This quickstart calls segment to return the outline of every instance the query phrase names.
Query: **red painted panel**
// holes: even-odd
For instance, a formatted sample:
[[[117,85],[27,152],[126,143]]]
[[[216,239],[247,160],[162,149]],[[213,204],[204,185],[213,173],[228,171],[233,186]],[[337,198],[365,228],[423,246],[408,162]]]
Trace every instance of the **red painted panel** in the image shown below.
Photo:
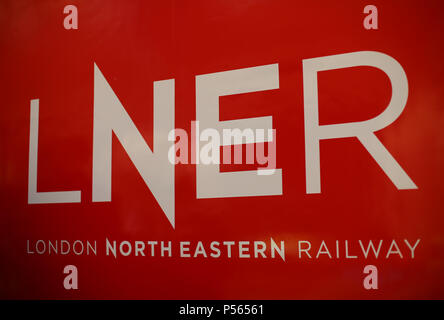
[[[444,298],[443,178],[443,82],[442,1],[373,1],[379,12],[379,30],[366,30],[363,26],[365,1],[236,1],[123,1],[3,1],[0,7],[0,298],[39,298],[232,299],[343,299]],[[92,202],[94,83],[94,62],[98,66],[149,146],[153,144],[153,81],[175,79],[175,127],[191,132],[191,122],[196,120],[196,75],[274,64],[279,64],[279,89],[220,98],[220,121],[272,115],[276,135],[277,168],[282,169],[283,195],[202,199],[196,198],[196,165],[179,163],[175,168],[175,225],[174,229],[117,139],[113,138],[112,165],[112,202]],[[358,51],[375,51],[385,53],[398,61],[406,73],[409,87],[407,104],[399,119],[375,134],[419,188],[411,190],[398,190],[356,137],[320,141],[322,194],[306,194],[304,126],[303,60]],[[385,110],[391,96],[390,80],[382,71],[368,66],[320,72],[318,77],[320,125],[368,120]],[[81,203],[61,204],[28,204],[28,174],[30,123],[30,102],[39,98],[38,191],[81,190]],[[264,241],[270,246],[270,238],[285,243],[285,261],[279,257],[251,258],[228,257],[224,250],[219,258],[211,258],[209,246],[212,241]],[[127,256],[106,255],[105,239],[112,241],[172,241],[172,257]],[[97,241],[97,255],[29,254],[26,241],[32,246],[38,241]],[[181,258],[178,244],[190,240],[192,254],[198,241],[203,241],[209,257]],[[65,30],[63,9],[66,4],[78,6],[78,30]],[[369,263],[378,267],[378,290],[365,290],[363,269]],[[65,290],[63,268],[70,263],[78,268],[78,290]],[[383,240],[379,257],[364,258],[359,242]],[[310,241],[311,259],[298,248],[299,241]],[[333,256],[316,254],[323,240]],[[394,239],[402,254],[386,255]],[[413,259],[404,239],[413,244],[420,239]],[[223,167],[222,171],[242,170],[250,167]],[[345,255],[345,240],[349,248],[349,259]],[[336,258],[336,240],[341,248]]]

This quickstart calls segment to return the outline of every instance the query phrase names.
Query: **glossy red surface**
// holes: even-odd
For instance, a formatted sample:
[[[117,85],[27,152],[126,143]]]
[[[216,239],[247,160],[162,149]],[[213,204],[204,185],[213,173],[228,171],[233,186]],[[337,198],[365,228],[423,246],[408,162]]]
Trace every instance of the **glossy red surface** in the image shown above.
[[[379,11],[379,30],[365,30],[362,26],[364,1],[237,1],[133,1],[2,1],[0,7],[0,298],[36,298],[233,299],[431,299],[444,298],[443,175],[444,152],[443,117],[443,1],[372,1]],[[172,227],[117,139],[113,137],[112,203],[92,203],[92,168],[94,61],[101,70],[150,147],[153,142],[153,81],[175,78],[175,126],[190,131],[190,122],[196,119],[195,75],[279,63],[280,89],[220,98],[220,120],[247,118],[271,115],[277,132],[277,167],[283,171],[283,196],[212,199],[196,199],[195,165],[176,165],[176,229]],[[417,185],[418,190],[398,190],[355,138],[321,141],[322,194],[305,194],[304,120],[302,59],[365,50],[382,51],[396,59],[405,70],[409,84],[409,98],[403,113],[392,125],[376,133],[378,137]],[[384,72],[363,67],[324,72],[319,75],[320,124],[366,120],[385,110],[391,94],[390,83]],[[286,244],[286,262],[279,259],[199,258],[121,257],[115,258],[104,254],[104,239],[117,240],[225,241],[267,240],[271,237]],[[30,99],[40,99],[40,119],[38,169],[38,191],[82,190],[82,203],[27,205]],[[353,254],[360,250],[357,241],[384,240],[381,257],[364,259],[298,258],[297,240],[309,240],[315,248],[324,240],[333,248],[335,240],[348,240]],[[98,256],[30,255],[26,253],[26,240],[98,240]],[[421,239],[414,258],[384,257],[391,240],[413,242]],[[375,264],[379,271],[379,290],[365,290],[362,285],[363,269],[366,264]],[[76,265],[79,271],[79,291],[63,289],[63,267],[68,264]],[[74,3],[79,11],[79,30],[63,29],[63,6]]]

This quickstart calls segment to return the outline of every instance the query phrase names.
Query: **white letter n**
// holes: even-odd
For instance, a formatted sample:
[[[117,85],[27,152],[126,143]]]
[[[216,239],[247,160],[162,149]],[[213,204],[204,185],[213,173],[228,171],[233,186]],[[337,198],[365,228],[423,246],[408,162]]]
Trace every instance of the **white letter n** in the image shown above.
[[[168,151],[173,142],[168,141],[168,133],[174,129],[174,79],[154,82],[154,146],[152,152],[98,67],[94,63],[94,123],[93,146],[93,185],[92,198],[94,202],[111,201],[111,174],[112,152],[112,133],[113,131],[146,184],[151,191],[173,227],[175,226],[174,203],[174,165],[168,159]]]

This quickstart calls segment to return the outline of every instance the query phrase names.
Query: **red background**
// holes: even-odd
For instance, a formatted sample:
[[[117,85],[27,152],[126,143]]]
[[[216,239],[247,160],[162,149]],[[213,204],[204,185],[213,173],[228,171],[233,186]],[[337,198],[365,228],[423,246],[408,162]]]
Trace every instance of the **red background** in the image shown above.
[[[235,0],[207,1],[1,1],[0,6],[0,298],[128,298],[169,299],[252,299],[349,298],[353,299],[394,298],[444,298],[443,184],[443,80],[442,1],[371,1],[379,9],[379,30],[364,30],[363,25],[365,1],[243,1]],[[115,136],[113,142],[112,203],[92,203],[93,87],[95,61],[151,148],[153,135],[152,81],[175,78],[175,127],[190,130],[190,122],[195,119],[195,75],[279,63],[280,89],[221,98],[221,120],[271,115],[277,132],[277,167],[283,170],[283,196],[218,199],[196,199],[195,165],[176,165],[176,227],[174,231]],[[305,180],[302,59],[365,50],[380,51],[394,57],[403,67],[409,80],[409,97],[405,110],[393,124],[377,133],[378,137],[417,185],[419,190],[398,191],[356,138],[321,141],[321,166],[322,194],[306,195]],[[390,82],[382,72],[371,68],[355,68],[319,73],[320,124],[365,120],[375,116],[387,106],[391,93]],[[108,257],[103,252],[104,237],[114,240],[163,240],[182,241],[267,240],[286,241],[286,263],[279,259],[197,258]],[[414,259],[397,257],[373,259],[298,259],[296,250],[297,240],[310,240],[315,250],[321,241],[349,240],[358,252],[357,240],[384,239],[383,254],[389,240],[396,239],[401,246],[404,238],[413,243],[421,237]],[[38,191],[82,190],[82,203],[27,205],[30,99],[40,99]],[[98,256],[42,256],[25,254],[28,240],[98,240]],[[379,270],[379,289],[367,291],[362,287],[363,269],[366,264],[375,264]],[[75,264],[79,271],[79,291],[63,289],[63,266]],[[63,9],[66,4],[75,4],[79,11],[79,30],[65,30]]]

